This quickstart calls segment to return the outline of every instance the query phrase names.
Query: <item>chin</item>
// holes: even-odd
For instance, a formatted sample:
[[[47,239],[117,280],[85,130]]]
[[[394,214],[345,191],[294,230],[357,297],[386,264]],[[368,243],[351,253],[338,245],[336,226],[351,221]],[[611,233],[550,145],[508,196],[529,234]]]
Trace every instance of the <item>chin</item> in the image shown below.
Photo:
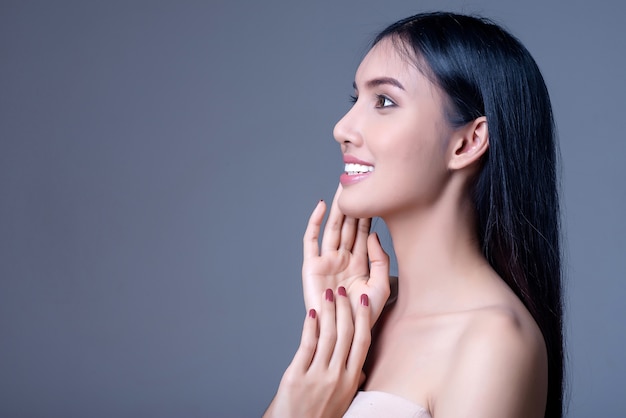
[[[351,198],[345,195],[345,189],[341,196],[340,194],[337,204],[339,208],[344,215],[354,218],[372,218],[380,215],[378,212],[374,210],[373,206],[370,202],[364,201],[361,199]]]

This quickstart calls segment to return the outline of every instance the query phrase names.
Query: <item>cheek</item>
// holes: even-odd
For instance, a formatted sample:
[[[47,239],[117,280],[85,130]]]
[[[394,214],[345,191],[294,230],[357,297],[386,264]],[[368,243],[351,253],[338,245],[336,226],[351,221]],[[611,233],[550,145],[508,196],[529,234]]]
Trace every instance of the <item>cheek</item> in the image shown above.
[[[436,171],[440,170],[443,160],[443,148],[432,132],[428,132],[420,131],[419,126],[412,129],[406,129],[395,133],[395,135],[389,137],[389,141],[385,144],[385,148],[380,150],[381,162],[385,164],[388,171],[394,172],[400,175],[422,176],[434,170]]]
[[[437,135],[429,132],[424,135],[405,133],[404,141],[395,143],[389,150],[388,157],[385,162],[385,173],[393,178],[392,182],[397,190],[395,194],[406,193],[418,198],[424,197],[427,199],[438,194],[443,185],[448,173],[445,155],[445,149]]]

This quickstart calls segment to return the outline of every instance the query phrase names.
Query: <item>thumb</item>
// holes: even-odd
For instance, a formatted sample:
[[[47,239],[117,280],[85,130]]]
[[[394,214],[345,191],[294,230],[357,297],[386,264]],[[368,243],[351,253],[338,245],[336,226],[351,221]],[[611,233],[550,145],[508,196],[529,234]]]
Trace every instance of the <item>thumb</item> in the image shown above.
[[[375,232],[369,235],[367,242],[368,254],[370,262],[370,278],[368,282],[369,286],[381,292],[387,299],[390,294],[389,271],[389,257],[382,248],[378,235]]]

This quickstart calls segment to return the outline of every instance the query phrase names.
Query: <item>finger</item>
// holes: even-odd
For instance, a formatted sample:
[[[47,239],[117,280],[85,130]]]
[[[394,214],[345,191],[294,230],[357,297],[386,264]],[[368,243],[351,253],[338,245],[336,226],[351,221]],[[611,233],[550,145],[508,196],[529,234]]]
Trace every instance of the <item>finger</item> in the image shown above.
[[[305,319],[300,343],[299,347],[295,354],[290,367],[292,366],[303,372],[307,371],[315,354],[316,349],[318,342],[318,322],[316,310],[311,309],[308,313]]]
[[[370,231],[371,223],[371,218],[358,219],[358,224],[354,246],[352,250],[354,254],[367,254],[367,242]]]
[[[368,286],[384,291],[388,298],[390,289],[389,280],[389,257],[385,252],[376,233],[369,234],[367,241],[368,256],[370,261],[370,278],[368,281]]]
[[[360,375],[371,343],[371,335],[369,298],[365,293],[361,297],[359,306],[355,314],[354,331],[354,335],[347,361],[347,372],[355,377]]]
[[[333,291],[327,288],[323,295],[324,301],[323,299],[320,315],[319,336],[315,356],[312,363],[312,367],[316,365],[322,368],[327,369],[330,359],[335,348],[337,332],[336,330],[335,315],[335,304]]]
[[[351,252],[356,239],[357,227],[358,219],[346,216],[345,216],[341,231],[339,249],[345,250]]]
[[[319,247],[318,240],[322,222],[326,209],[326,205],[324,201],[320,200],[313,211],[309,219],[303,238],[303,252],[304,258],[311,258],[319,255]]]
[[[339,247],[342,226],[344,221],[345,216],[340,210],[338,206],[338,198],[341,193],[342,187],[339,185],[332,202],[329,215],[324,229],[324,234],[322,242],[322,254],[325,252],[336,251]]]
[[[352,309],[345,288],[342,286],[337,289],[336,306],[336,316],[337,340],[334,351],[331,358],[330,363],[331,368],[335,367],[345,369],[348,355],[352,342],[354,334],[354,322],[352,314]]]

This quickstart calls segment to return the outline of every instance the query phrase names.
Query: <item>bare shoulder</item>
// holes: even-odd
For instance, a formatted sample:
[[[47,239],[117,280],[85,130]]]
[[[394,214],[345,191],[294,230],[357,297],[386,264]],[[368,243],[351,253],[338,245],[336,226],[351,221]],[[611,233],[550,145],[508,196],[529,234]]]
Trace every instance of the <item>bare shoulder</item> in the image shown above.
[[[543,417],[545,407],[547,388],[547,357],[544,340],[535,322],[526,310],[513,307],[486,307],[468,314],[468,321],[464,331],[458,341],[440,388],[435,395],[432,405],[436,418],[467,416],[496,417]]]

